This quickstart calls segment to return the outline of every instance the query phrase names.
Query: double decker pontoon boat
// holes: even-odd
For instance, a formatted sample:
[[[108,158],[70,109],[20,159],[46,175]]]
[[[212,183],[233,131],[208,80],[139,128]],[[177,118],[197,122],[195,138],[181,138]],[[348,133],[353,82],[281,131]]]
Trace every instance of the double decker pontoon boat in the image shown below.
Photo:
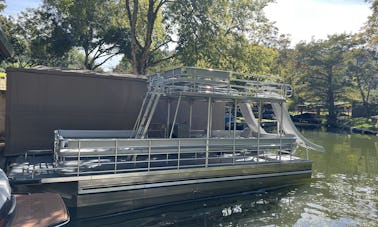
[[[160,204],[237,193],[289,184],[298,180],[311,177],[312,162],[293,155],[297,144],[316,150],[324,149],[310,142],[297,131],[285,107],[286,98],[292,95],[292,86],[279,82],[279,77],[272,77],[226,71],[188,67],[182,67],[149,76],[148,90],[146,94],[133,130],[115,131],[69,130],[56,130],[53,155],[29,151],[9,166],[8,175],[17,191],[51,191],[60,193],[69,207],[76,208],[76,217],[83,218],[142,208]],[[268,103],[272,106],[277,123],[276,131],[270,133],[261,127],[263,105]],[[193,107],[199,103],[202,108],[200,113],[206,113],[203,129],[198,128],[199,122]],[[239,111],[248,125],[244,130],[237,130],[236,119]],[[214,116],[220,116],[223,121],[222,129],[215,130]],[[152,127],[153,118],[157,115],[160,122],[160,127]],[[229,116],[228,127],[225,127],[225,116]],[[158,111],[163,106],[167,111]]]

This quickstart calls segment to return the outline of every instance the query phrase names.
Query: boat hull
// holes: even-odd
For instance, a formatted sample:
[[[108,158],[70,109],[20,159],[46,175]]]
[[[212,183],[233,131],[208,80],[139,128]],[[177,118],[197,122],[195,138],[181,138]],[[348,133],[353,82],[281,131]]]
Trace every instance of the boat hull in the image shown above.
[[[36,184],[19,184],[16,188],[21,191],[27,190],[31,191],[50,191],[59,192],[65,200],[67,204],[71,209],[71,215],[75,218],[89,218],[94,216],[107,215],[165,204],[184,201],[200,199],[233,194],[286,185],[293,184],[303,179],[311,177],[311,170],[312,162],[305,160],[295,160],[297,161],[263,163],[248,165],[241,165],[217,167],[157,171],[120,174],[70,177],[47,178],[41,179],[40,183]]]

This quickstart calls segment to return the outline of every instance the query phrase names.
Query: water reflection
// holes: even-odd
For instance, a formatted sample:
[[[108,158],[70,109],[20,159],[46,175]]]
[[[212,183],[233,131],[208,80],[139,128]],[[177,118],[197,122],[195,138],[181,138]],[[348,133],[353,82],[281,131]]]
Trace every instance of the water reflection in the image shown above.
[[[295,211],[288,216],[281,211],[289,209],[284,208],[291,203],[295,198],[295,192],[299,187],[286,188],[288,187],[270,192],[252,192],[236,196],[224,197],[201,201],[197,201],[189,203],[177,204],[173,206],[167,206],[135,213],[129,213],[112,217],[95,220],[76,222],[71,223],[71,226],[120,226],[121,224],[124,226],[214,226],[255,226],[268,225],[272,223],[280,224],[285,223],[293,223],[300,217],[295,215]]]
[[[327,151],[323,153],[314,152],[310,153],[310,159],[314,161],[312,179],[297,185],[266,192],[261,191],[230,197],[225,197],[168,206],[158,207],[147,210],[88,221],[72,222],[70,226],[185,226],[217,226],[221,227],[228,226],[378,226],[378,137],[354,135],[346,135],[322,132],[304,132],[306,136],[315,142],[323,145]],[[306,152],[302,151],[297,154],[305,158]]]

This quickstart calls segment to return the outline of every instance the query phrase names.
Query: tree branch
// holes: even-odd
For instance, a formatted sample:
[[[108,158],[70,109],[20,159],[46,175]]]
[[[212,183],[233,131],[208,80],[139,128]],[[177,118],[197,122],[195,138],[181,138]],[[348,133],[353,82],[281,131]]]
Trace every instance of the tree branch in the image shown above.
[[[174,58],[176,55],[177,54],[172,54],[172,55],[165,58],[163,58],[151,63],[151,64],[148,65],[153,66],[167,60]]]
[[[110,59],[115,56],[119,54],[120,53],[115,53],[111,55],[103,60],[101,63],[94,65],[93,69],[95,69],[101,66]]]
[[[153,53],[158,50],[163,46],[169,43],[170,42],[172,42],[172,40],[170,37],[169,39],[156,46],[153,50],[150,51],[150,53]]]

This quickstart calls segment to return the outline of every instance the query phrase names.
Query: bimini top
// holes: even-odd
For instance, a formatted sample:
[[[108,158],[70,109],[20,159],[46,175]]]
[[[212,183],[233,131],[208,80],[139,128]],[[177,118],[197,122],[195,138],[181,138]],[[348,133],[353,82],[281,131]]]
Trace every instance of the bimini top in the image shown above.
[[[292,88],[290,85],[282,83],[280,78],[276,76],[265,76],[254,74],[240,73],[229,71],[227,71],[190,67],[182,67],[154,74],[149,77],[149,92],[157,92],[165,96],[171,96],[175,97],[179,94],[186,96],[209,96],[209,95],[234,99],[237,98],[257,99],[284,100],[292,95]]]

